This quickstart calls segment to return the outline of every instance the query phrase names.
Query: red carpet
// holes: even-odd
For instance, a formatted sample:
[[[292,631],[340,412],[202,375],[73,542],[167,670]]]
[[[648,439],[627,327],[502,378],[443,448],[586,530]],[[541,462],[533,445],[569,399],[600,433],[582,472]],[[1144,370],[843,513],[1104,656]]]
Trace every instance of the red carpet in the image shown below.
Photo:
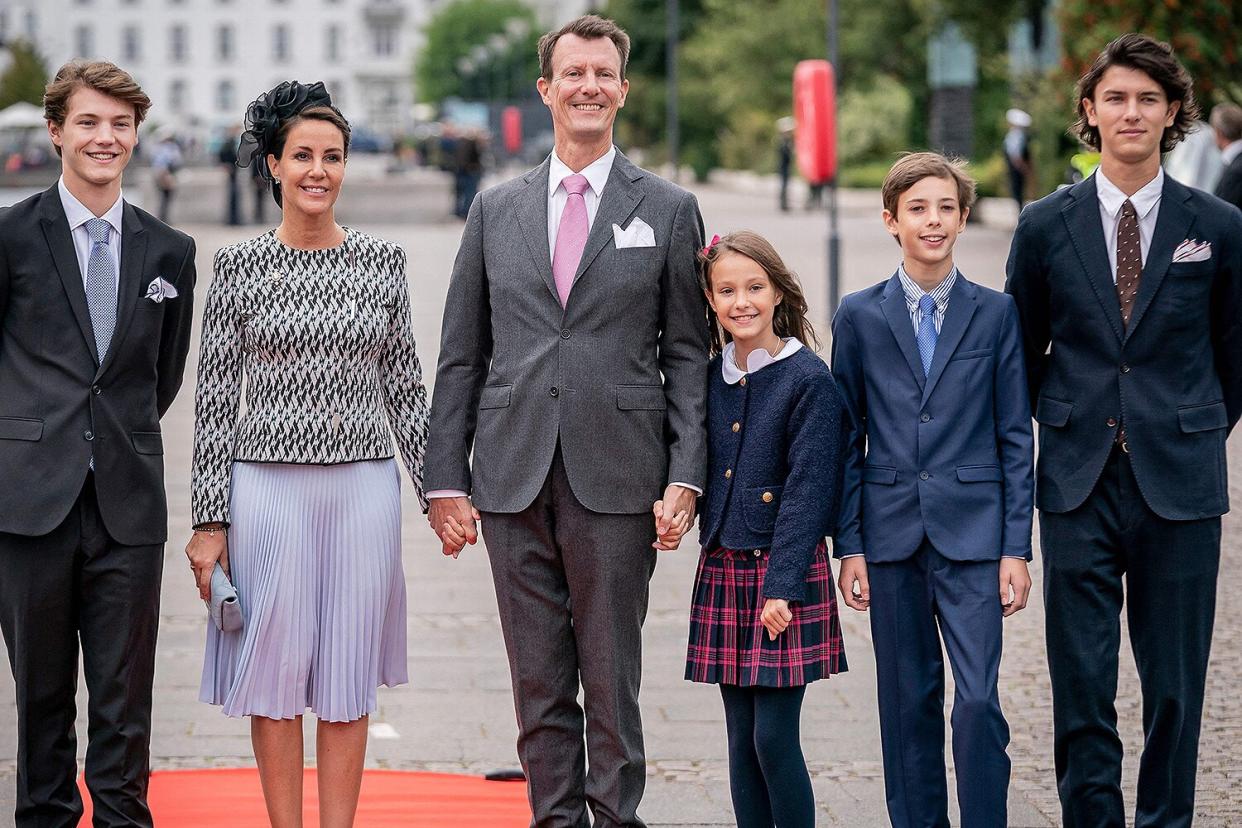
[[[513,782],[490,782],[479,777],[436,773],[371,770],[365,771],[355,826],[363,828],[526,828],[532,815],[526,801],[526,785]],[[161,828],[267,828],[268,823],[256,769],[209,769],[153,772],[148,796],[155,824]],[[316,770],[306,769],[304,779],[305,825],[309,828],[317,826]],[[89,797],[79,779],[86,810],[82,826],[90,826],[91,810]]]

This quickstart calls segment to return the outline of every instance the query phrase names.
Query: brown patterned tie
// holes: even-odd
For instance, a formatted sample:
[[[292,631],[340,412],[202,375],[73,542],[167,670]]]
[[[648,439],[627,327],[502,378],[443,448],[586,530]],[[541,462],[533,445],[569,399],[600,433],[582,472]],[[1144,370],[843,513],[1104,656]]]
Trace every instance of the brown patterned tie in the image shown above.
[[[1117,229],[1116,264],[1116,285],[1123,325],[1128,326],[1140,282],[1143,267],[1139,229],[1136,211],[1131,201],[1127,199],[1122,206]]]
[[[1122,205],[1117,231],[1116,267],[1116,288],[1119,301],[1123,327],[1128,327],[1139,286],[1143,267],[1137,214],[1131,201],[1127,198]],[[1116,441],[1123,451],[1128,451],[1127,438],[1124,421],[1117,428]]]

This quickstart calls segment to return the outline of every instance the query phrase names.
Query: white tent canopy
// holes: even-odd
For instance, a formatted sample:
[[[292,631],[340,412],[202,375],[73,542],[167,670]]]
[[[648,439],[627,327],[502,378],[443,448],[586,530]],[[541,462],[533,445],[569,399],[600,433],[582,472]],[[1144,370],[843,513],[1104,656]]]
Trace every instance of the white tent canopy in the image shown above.
[[[27,102],[18,102],[0,111],[0,129],[19,128],[34,128],[43,127],[45,123],[42,109]]]

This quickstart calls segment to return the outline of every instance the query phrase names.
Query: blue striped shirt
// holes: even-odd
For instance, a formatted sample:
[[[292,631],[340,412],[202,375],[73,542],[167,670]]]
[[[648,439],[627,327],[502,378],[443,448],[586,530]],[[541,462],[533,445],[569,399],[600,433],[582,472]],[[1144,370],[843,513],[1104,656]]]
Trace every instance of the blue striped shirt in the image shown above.
[[[906,272],[902,264],[897,272],[902,285],[907,307],[916,336],[922,316],[919,307],[920,298],[925,294],[930,294],[935,304],[933,319],[936,332],[940,333],[950,294],[957,277],[958,272],[955,266],[942,282],[930,291],[924,291]]]

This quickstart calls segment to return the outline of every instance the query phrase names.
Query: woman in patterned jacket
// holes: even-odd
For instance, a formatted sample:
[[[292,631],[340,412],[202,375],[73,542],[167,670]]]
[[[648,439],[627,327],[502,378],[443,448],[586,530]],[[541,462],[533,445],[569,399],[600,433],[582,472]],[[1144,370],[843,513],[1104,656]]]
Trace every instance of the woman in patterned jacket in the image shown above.
[[[250,105],[239,164],[258,163],[284,216],[277,229],[218,251],[205,309],[198,376],[192,488],[194,534],[186,550],[202,597],[208,600],[216,562],[226,570],[238,592],[244,623],[235,633],[209,625],[200,699],[221,706],[227,716],[250,716],[252,739],[271,824],[301,825],[303,752],[301,716],[308,708],[316,715],[320,825],[352,825],[361,779],[369,716],[376,708],[377,687],[406,683],[405,585],[401,562],[399,477],[391,440],[393,433],[421,504],[426,508],[421,479],[428,411],[412,330],[404,251],[399,246],[336,224],[333,209],[345,177],[350,129],[321,84],[285,82]],[[245,410],[238,411],[245,376]]]

